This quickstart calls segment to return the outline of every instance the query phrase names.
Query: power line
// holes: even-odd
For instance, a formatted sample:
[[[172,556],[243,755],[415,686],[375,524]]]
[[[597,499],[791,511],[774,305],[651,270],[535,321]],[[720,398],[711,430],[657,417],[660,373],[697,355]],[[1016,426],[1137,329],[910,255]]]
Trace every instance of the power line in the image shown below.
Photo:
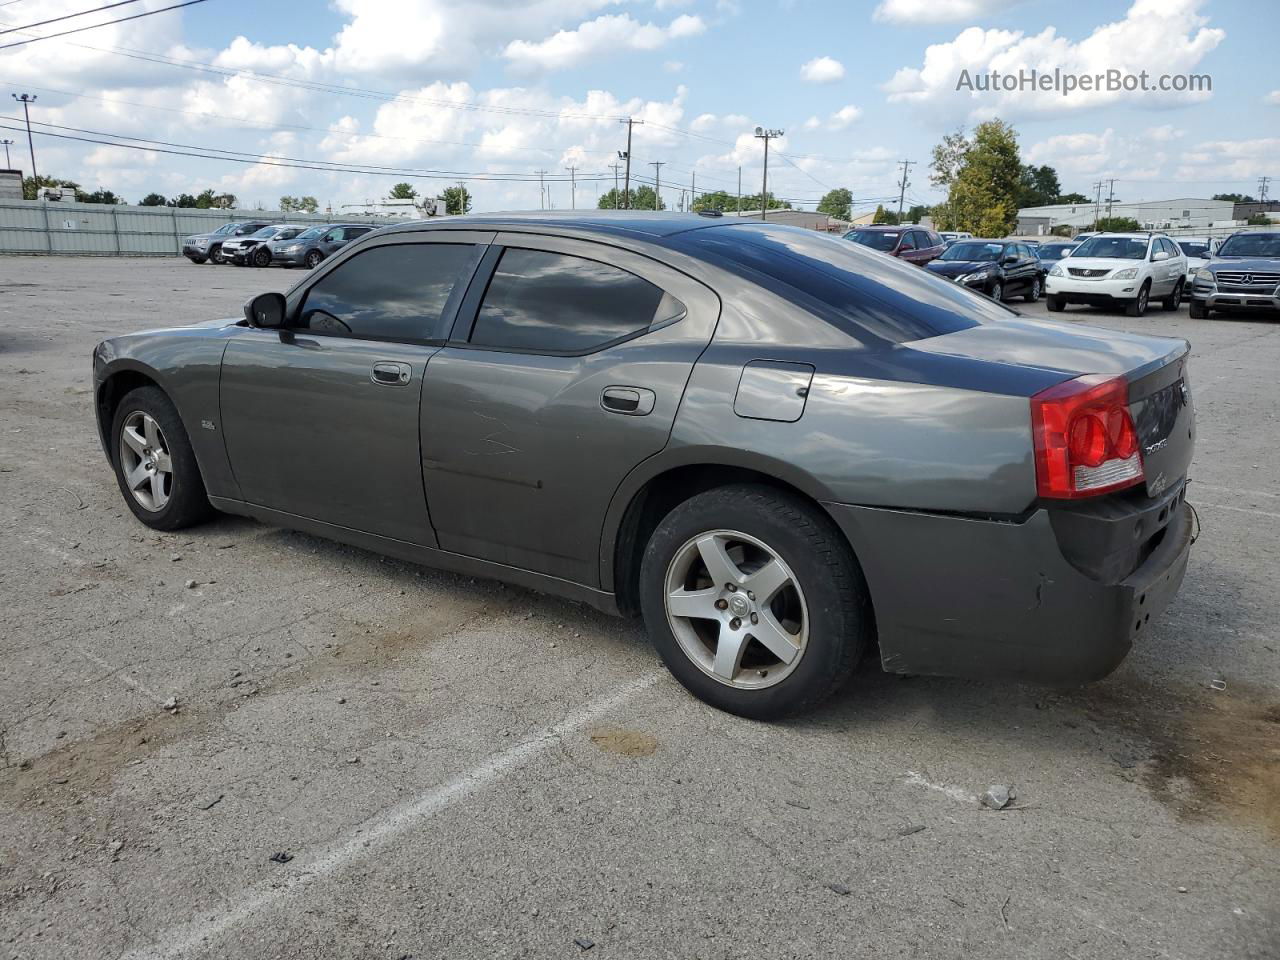
[[[101,27],[134,20],[201,3],[206,0],[183,0],[185,1],[166,7],[147,11],[129,16],[75,28],[57,33],[35,37],[7,44],[0,45],[0,50],[23,45],[43,40],[52,39],[86,31]]]
[[[94,8],[76,13],[68,14],[18,27],[0,29],[0,34],[22,31],[106,10],[138,2],[140,0],[117,0],[117,2]]]

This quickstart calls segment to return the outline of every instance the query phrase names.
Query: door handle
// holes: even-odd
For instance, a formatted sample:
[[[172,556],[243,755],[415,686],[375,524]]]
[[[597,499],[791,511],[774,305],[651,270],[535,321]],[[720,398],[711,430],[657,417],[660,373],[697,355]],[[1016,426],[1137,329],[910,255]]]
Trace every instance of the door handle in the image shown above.
[[[412,367],[406,363],[387,361],[382,361],[374,364],[371,371],[371,380],[375,383],[382,385],[403,385],[409,383],[412,373]]]
[[[653,391],[645,388],[630,386],[609,386],[603,390],[601,398],[601,407],[609,412],[632,416],[645,416],[652,412],[657,398]]]

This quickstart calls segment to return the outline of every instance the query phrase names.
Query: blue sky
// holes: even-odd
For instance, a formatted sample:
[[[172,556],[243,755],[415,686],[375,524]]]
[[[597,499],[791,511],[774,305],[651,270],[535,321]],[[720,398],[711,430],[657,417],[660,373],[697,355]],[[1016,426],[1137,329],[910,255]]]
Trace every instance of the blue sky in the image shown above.
[[[786,130],[771,149],[770,187],[801,205],[812,205],[829,187],[844,186],[869,204],[896,195],[897,160],[914,160],[907,202],[939,199],[928,181],[928,150],[947,131],[996,115],[1016,124],[1025,159],[1057,167],[1065,189],[1090,194],[1096,179],[1116,177],[1116,197],[1131,200],[1255,191],[1259,174],[1280,176],[1280,78],[1272,66],[1274,3],[1257,0],[1137,0],[1131,4],[1056,0],[642,0],[471,0],[297,0],[293,3],[210,0],[190,8],[0,52],[0,79],[9,90],[37,93],[35,120],[109,134],[262,155],[391,168],[386,175],[310,170],[151,153],[100,144],[37,137],[39,170],[114,190],[132,201],[152,190],[168,195],[211,187],[272,207],[282,194],[312,194],[333,205],[380,197],[395,180],[410,179],[427,194],[465,176],[480,209],[538,207],[542,196],[532,171],[546,169],[550,203],[570,206],[567,166],[578,167],[577,205],[593,207],[625,134],[615,116],[644,117],[633,147],[633,173],[650,179],[661,160],[664,199],[673,206],[696,172],[699,188],[735,190],[741,165],[745,191],[758,191],[762,168],[756,124]],[[954,87],[961,69],[1054,68],[1210,74],[1212,94],[957,94]],[[11,27],[100,5],[98,0],[16,0],[0,7],[0,22]],[[142,0],[127,7],[58,24],[61,29],[173,2]],[[218,68],[218,74],[123,56],[121,50]],[[6,131],[23,163],[27,168],[24,135]],[[396,173],[409,170],[450,172],[449,180]]]

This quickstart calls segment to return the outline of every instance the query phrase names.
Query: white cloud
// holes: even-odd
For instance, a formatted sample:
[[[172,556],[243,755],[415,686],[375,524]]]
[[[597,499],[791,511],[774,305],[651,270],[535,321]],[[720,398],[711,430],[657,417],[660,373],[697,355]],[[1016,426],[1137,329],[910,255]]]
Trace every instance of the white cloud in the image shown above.
[[[672,74],[681,73],[684,69],[685,65],[682,61],[674,60],[668,60],[663,62],[663,70],[668,73]]]
[[[813,115],[806,120],[803,125],[804,129],[811,130],[819,129],[822,125],[821,119],[817,116]]]
[[[671,41],[695,36],[705,31],[705,22],[698,16],[683,14],[677,17],[665,28],[652,23],[641,24],[628,14],[602,15],[571,30],[562,30],[540,41],[512,40],[502,54],[515,67],[527,70],[555,70],[576,66],[586,61],[622,50],[649,51],[660,49]]]
[[[1273,105],[1280,106],[1280,89],[1272,91],[1266,96],[1265,100],[1268,104]]]
[[[950,119],[958,109],[966,109],[973,120],[998,115],[1007,119],[1102,106],[1119,102],[1154,108],[1203,101],[1212,95],[1208,92],[1077,91],[1066,97],[1057,91],[1031,90],[987,92],[956,89],[964,70],[972,77],[994,70],[1006,75],[1034,69],[1043,74],[1059,69],[1065,74],[1097,76],[1113,69],[1136,76],[1145,70],[1153,84],[1159,77],[1191,72],[1224,38],[1225,31],[1206,26],[1208,20],[1197,12],[1206,0],[1135,0],[1123,19],[1101,25],[1082,41],[1073,42],[1050,27],[1037,34],[973,27],[964,30],[951,41],[928,46],[920,67],[903,67],[884,85],[889,101],[925,108]]]
[[[846,106],[834,112],[831,116],[828,128],[834,131],[843,130],[856,121],[861,115],[861,109],[853,105],[846,105]]]
[[[715,128],[740,128],[749,124],[749,118],[742,114],[729,114],[720,116],[710,113],[702,113],[689,123],[689,129],[695,132],[704,133]]]
[[[840,62],[828,56],[821,56],[806,62],[801,68],[801,78],[807,82],[817,84],[828,84],[836,82],[844,78],[845,74],[845,68]]]
[[[961,21],[973,21],[999,13],[1015,4],[1019,0],[883,0],[874,11],[873,18],[878,21],[902,24],[916,24],[945,23]]]
[[[1178,157],[1179,163],[1174,175],[1182,179],[1250,180],[1263,175],[1269,175],[1274,168],[1276,155],[1280,155],[1280,136],[1247,140],[1200,141],[1182,151]]]

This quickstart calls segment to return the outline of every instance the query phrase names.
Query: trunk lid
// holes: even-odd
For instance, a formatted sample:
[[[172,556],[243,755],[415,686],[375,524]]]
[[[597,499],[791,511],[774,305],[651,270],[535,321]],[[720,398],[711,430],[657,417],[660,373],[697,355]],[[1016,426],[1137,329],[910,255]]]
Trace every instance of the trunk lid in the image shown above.
[[[1032,368],[1061,375],[1061,381],[1089,374],[1122,375],[1129,385],[1129,408],[1139,440],[1148,495],[1155,496],[1186,476],[1194,449],[1194,412],[1187,375],[1188,342],[1181,339],[1148,336],[1080,325],[1013,317],[909,344],[913,350]]]

